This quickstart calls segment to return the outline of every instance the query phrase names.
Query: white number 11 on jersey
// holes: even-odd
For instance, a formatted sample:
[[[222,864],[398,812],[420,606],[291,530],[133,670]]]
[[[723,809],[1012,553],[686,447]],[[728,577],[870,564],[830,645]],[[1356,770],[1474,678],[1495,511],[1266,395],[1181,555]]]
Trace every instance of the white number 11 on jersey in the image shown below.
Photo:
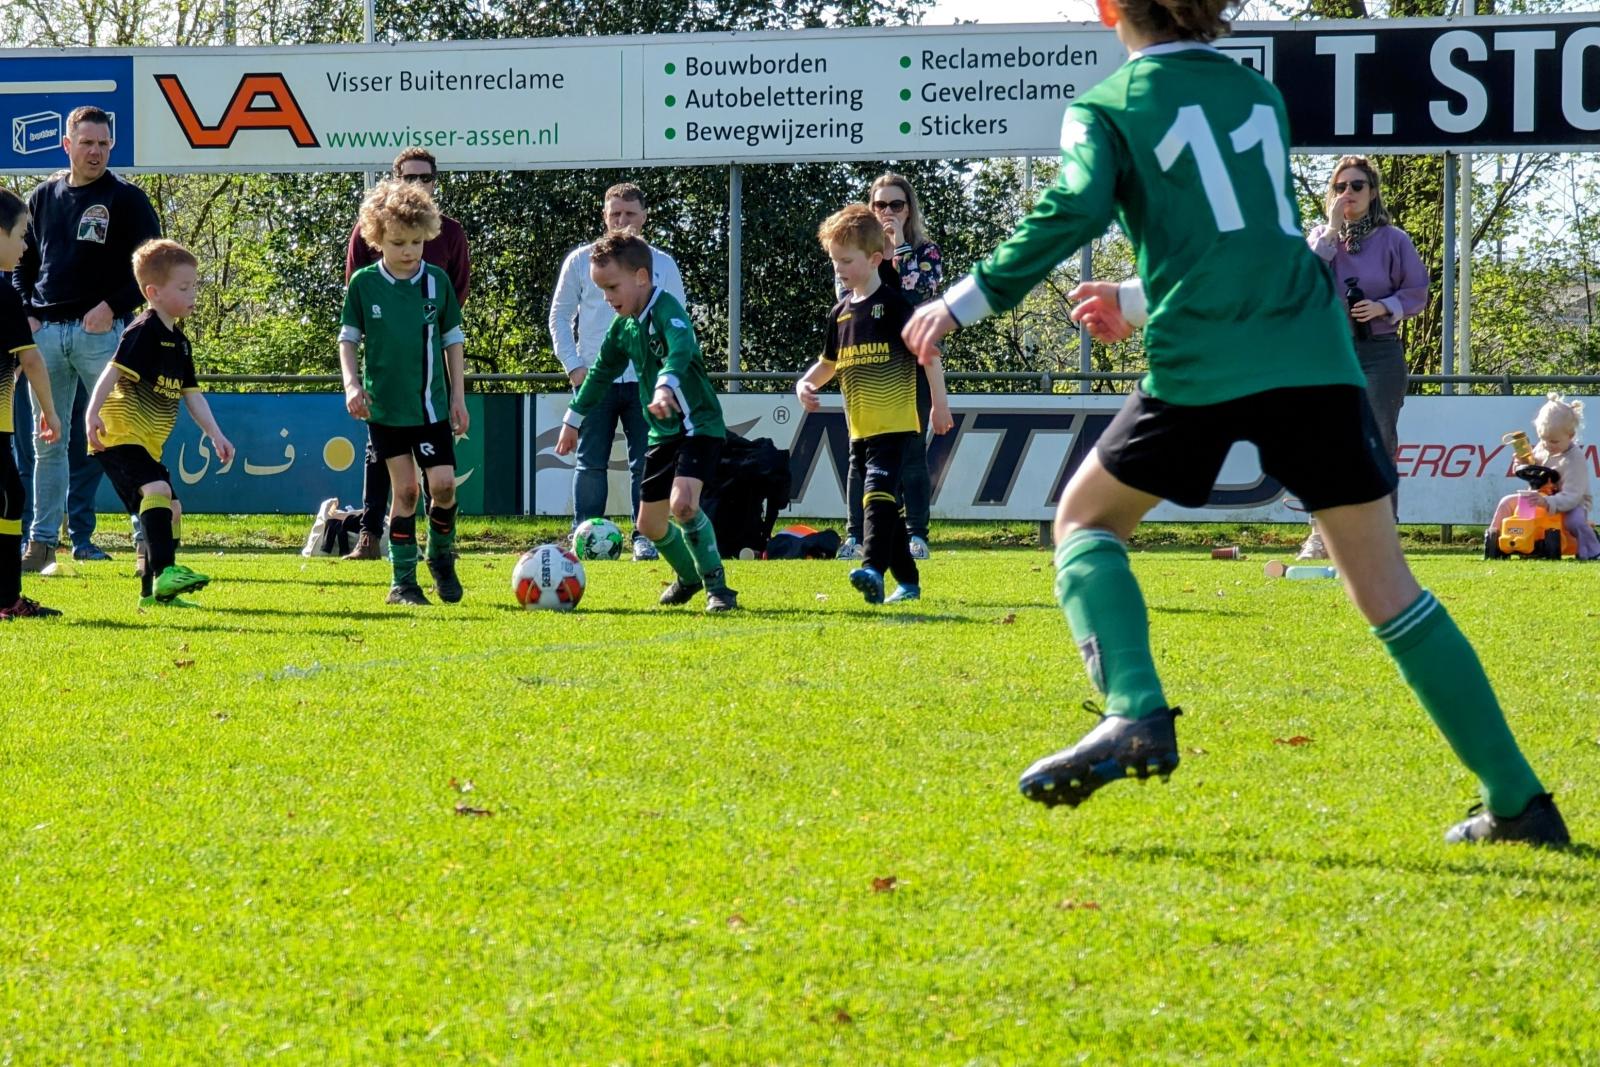
[[[1176,120],[1156,147],[1156,156],[1164,172],[1170,170],[1187,148],[1192,150],[1217,228],[1221,232],[1243,229],[1246,223],[1217,141],[1202,108],[1196,104],[1179,107]],[[1300,236],[1286,192],[1287,164],[1283,137],[1272,107],[1257,103],[1246,121],[1228,134],[1234,154],[1242,155],[1259,144],[1276,203],[1279,227],[1288,235]]]

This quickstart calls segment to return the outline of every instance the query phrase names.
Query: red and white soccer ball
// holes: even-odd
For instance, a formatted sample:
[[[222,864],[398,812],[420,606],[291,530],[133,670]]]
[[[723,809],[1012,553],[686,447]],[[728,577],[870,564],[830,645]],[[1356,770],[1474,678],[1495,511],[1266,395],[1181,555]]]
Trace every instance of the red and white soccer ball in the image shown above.
[[[568,611],[576,607],[585,591],[586,581],[583,566],[576,556],[556,545],[544,545],[524,553],[515,564],[511,581],[513,595],[524,608]]]

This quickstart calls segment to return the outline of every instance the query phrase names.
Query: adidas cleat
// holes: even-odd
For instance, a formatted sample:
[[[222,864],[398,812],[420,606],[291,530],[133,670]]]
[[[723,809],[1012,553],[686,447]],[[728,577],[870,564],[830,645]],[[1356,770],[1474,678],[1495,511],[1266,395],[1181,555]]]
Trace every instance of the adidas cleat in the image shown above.
[[[1545,793],[1533,797],[1521,814],[1510,818],[1498,816],[1489,811],[1480,803],[1469,808],[1469,818],[1449,829],[1444,836],[1447,843],[1470,843],[1521,842],[1536,846],[1562,847],[1570,844],[1569,832],[1551,794]]]
[[[430,602],[426,597],[422,589],[416,583],[394,585],[390,588],[385,602],[390,605],[419,606],[429,606]]]
[[[434,580],[437,592],[441,600],[447,603],[457,603],[462,599],[464,590],[456,571],[455,555],[451,554],[436,558],[429,558],[426,563]]]
[[[1180,763],[1173,720],[1182,709],[1162,709],[1138,720],[1112,715],[1101,715],[1100,723],[1074,746],[1038,760],[1023,773],[1018,786],[1026,798],[1052,807],[1061,804],[1076,807],[1104,785],[1127,776],[1143,780],[1158,775],[1164,782]],[[1100,714],[1088,703],[1084,706],[1093,713]]]
[[[687,603],[705,587],[700,583],[688,583],[679,578],[673,581],[662,593],[659,599],[659,604],[666,606],[675,606]]]
[[[738,609],[737,592],[725,585],[715,589],[708,589],[707,596],[706,613],[722,613]]]
[[[196,592],[204,588],[210,582],[209,578],[181,565],[167,566],[156,578],[153,587],[153,595],[158,600],[170,600],[181,594]]]
[[[849,572],[849,579],[853,587],[862,593],[867,604],[875,605],[884,603],[884,581],[881,573],[870,567],[858,567]]]

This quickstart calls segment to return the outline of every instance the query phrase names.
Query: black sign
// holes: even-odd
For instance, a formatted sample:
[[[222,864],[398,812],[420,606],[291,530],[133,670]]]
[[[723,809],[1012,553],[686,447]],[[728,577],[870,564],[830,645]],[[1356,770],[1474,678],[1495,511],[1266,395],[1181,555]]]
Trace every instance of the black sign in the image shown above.
[[[1297,24],[1294,29],[1269,28],[1268,24],[1242,24],[1218,46],[1272,80],[1286,99],[1293,147],[1298,151],[1335,153],[1355,149],[1388,152],[1574,150],[1600,150],[1600,14],[1583,16],[1536,16]]]

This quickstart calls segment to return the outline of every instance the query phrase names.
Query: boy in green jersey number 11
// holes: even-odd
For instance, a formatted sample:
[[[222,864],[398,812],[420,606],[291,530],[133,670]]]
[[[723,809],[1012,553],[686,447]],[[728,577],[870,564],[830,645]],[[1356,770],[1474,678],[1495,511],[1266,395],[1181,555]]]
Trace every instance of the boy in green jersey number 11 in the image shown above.
[[[726,432],[720,407],[686,311],[673,296],[653,284],[651,246],[629,231],[610,231],[591,247],[591,277],[617,315],[603,340],[599,354],[568,407],[555,451],[563,457],[577,449],[579,426],[631,360],[639,378],[639,392],[649,429],[636,525],[674,569],[677,578],[659,597],[662,605],[685,604],[704,588],[709,613],[725,612],[738,607],[736,592],[728,587],[710,518],[699,508],[704,483],[714,475]]]
[[[1106,698],[1106,715],[1078,744],[1038,760],[1022,774],[1020,789],[1031,801],[1075,806],[1116,778],[1170,774],[1179,763],[1174,720],[1152,660],[1145,603],[1129,566],[1125,543],[1148,510],[1164,499],[1192,507],[1205,504],[1229,449],[1242,439],[1257,446],[1263,468],[1313,511],[1349,594],[1456,755],[1482,783],[1485,809],[1449,829],[1446,840],[1566,844],[1569,834],[1553,801],[1520,752],[1476,654],[1438,600],[1418,586],[1401,552],[1389,501],[1397,476],[1377,429],[1333,281],[1301,236],[1287,156],[1288,125],[1281,96],[1269,82],[1208,44],[1229,28],[1222,17],[1235,0],[1096,0],[1101,18],[1130,50],[1129,61],[1068,108],[1063,122],[1061,175],[1014,235],[942,298],[922,305],[904,331],[909,348],[928,361],[949,331],[1015,305],[1071,250],[1100,235],[1115,216],[1134,245],[1149,313],[1144,336],[1150,370],[1069,481],[1055,516],[1057,596],[1094,685]]]
[[[427,562],[441,600],[458,603],[464,593],[455,568],[456,503],[453,440],[468,433],[469,420],[464,399],[464,340],[459,303],[447,273],[422,259],[423,245],[441,231],[440,213],[429,195],[409,182],[384,181],[367,194],[359,212],[361,237],[381,253],[381,258],[351,275],[342,315],[339,348],[348,411],[368,422],[373,453],[389,470],[393,496],[390,521],[390,557],[393,575],[388,604],[423,606],[430,604],[417,581],[416,509],[421,495],[415,468],[422,466],[430,495]],[[364,359],[358,369],[358,346],[364,346]]]

